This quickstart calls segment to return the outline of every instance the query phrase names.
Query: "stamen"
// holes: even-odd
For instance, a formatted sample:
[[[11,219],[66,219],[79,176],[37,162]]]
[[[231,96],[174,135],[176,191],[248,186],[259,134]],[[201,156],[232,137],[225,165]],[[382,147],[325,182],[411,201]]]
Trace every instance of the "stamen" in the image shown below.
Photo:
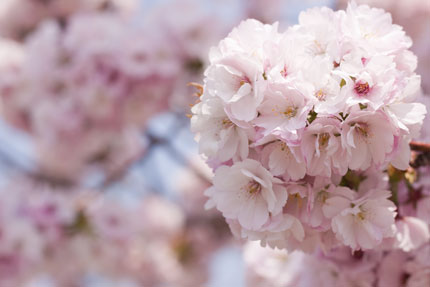
[[[369,135],[369,129],[368,125],[364,123],[360,123],[355,126],[355,129],[362,135],[367,138]]]
[[[280,74],[285,78],[286,78],[288,74],[287,69],[287,68],[288,67],[284,66],[283,70],[280,71]]]
[[[321,44],[318,41],[314,40],[314,42],[316,49],[316,53],[314,54],[319,55],[326,53],[325,52],[325,51]]]
[[[296,116],[297,114],[297,112],[298,108],[293,106],[288,106],[286,110],[282,113],[288,118],[292,118]]]
[[[329,142],[330,137],[329,133],[322,133],[318,135],[320,136],[319,137],[318,141],[320,149],[323,148],[325,148],[328,144],[328,140]]]
[[[320,202],[325,203],[328,198],[328,193],[324,190],[320,190],[322,191],[318,192],[317,197],[317,201]]]
[[[195,96],[199,97],[203,94],[204,90],[203,86],[200,84],[193,82],[189,82],[187,85],[187,86],[191,86],[196,88],[199,91],[195,93],[192,95]]]
[[[281,143],[281,150],[283,151],[287,151],[285,150],[289,151],[289,148],[287,148],[286,143],[282,142]]]
[[[357,216],[360,220],[364,220],[365,218],[364,212],[359,212],[357,215]]]
[[[325,97],[325,94],[321,89],[317,91],[315,95],[315,96],[318,100],[323,101]]]
[[[251,81],[245,76],[245,77],[241,79],[243,80],[240,80],[239,84],[241,88],[244,84],[251,84]]]
[[[230,119],[226,118],[222,120],[222,124],[224,128],[226,128],[230,127],[234,125],[232,121]]]
[[[361,83],[363,82],[358,82],[357,84],[356,82],[354,89],[356,93],[360,96],[364,96],[368,94],[370,90],[369,84],[367,82]]]
[[[258,193],[260,192],[262,188],[260,184],[257,181],[253,180],[251,182],[250,181],[246,187],[246,189],[249,194],[253,194]]]

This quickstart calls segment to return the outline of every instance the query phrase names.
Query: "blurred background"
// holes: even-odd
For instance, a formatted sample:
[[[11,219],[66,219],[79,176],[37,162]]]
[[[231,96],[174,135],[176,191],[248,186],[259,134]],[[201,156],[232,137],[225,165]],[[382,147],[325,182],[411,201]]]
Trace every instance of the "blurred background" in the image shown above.
[[[98,286],[102,287],[143,286],[246,286],[246,265],[242,253],[242,243],[234,239],[220,214],[213,210],[206,211],[204,191],[210,184],[212,174],[198,154],[198,148],[189,129],[190,106],[197,101],[198,86],[188,86],[189,82],[202,83],[210,47],[215,45],[245,18],[255,18],[266,23],[280,22],[281,29],[296,23],[300,11],[316,6],[327,6],[338,10],[347,6],[347,0],[206,0],[0,0],[0,287],[33,286]],[[361,0],[357,1],[392,12],[393,22],[402,26],[414,42],[412,50],[418,57],[417,73],[421,75],[424,94],[430,94],[430,0]],[[430,124],[427,116],[423,127],[424,139],[430,142]],[[430,109],[430,97],[424,95],[420,100]]]

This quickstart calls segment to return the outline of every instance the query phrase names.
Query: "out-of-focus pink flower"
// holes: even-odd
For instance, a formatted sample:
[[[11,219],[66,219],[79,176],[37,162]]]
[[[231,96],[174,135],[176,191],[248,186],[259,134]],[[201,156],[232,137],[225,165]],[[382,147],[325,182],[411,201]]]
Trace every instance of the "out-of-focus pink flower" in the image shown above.
[[[246,266],[246,278],[247,286],[265,286],[269,285],[275,287],[291,286],[294,283],[303,260],[305,256],[303,253],[295,252],[290,254],[283,250],[277,250],[266,247],[261,247],[257,242],[248,242],[244,247],[244,259]]]
[[[16,0],[4,0],[0,5],[0,35],[4,37],[10,37],[19,40],[24,38],[35,29],[45,19],[57,19],[66,22],[69,16],[81,12],[81,13],[101,11],[114,11],[122,13],[130,13],[137,8],[137,1],[133,0],[82,0],[70,1],[66,0],[52,1],[38,1]]]
[[[208,65],[208,55],[211,47],[215,45],[231,29],[231,25],[225,18],[218,15],[213,11],[209,11],[206,4],[197,0],[174,0],[164,4],[158,5],[154,8],[146,12],[146,18],[143,23],[149,27],[157,27],[168,39],[169,45],[175,48],[174,52],[176,57],[180,63],[181,69],[176,78],[175,85],[169,100],[169,105],[171,109],[182,112],[189,109],[189,105],[196,101],[191,96],[194,92],[192,87],[186,85],[191,82],[202,82],[203,78],[203,73]]]
[[[396,230],[394,242],[394,248],[399,248],[406,252],[413,250],[418,248],[430,240],[429,224],[415,217],[404,217],[401,219],[396,221]]]
[[[71,16],[66,26],[62,28],[55,22],[45,22],[28,39],[22,48],[24,61],[19,61],[16,74],[9,69],[4,71],[5,79],[13,77],[13,81],[2,83],[2,89],[10,92],[2,94],[4,115],[13,125],[26,131],[32,135],[39,150],[39,163],[43,171],[47,175],[69,180],[79,177],[91,167],[101,167],[109,175],[125,167],[142,153],[143,147],[138,133],[144,129],[149,118],[168,107],[168,99],[173,88],[175,77],[179,67],[168,45],[164,45],[163,38],[154,32],[136,26],[116,14],[110,13]],[[8,67],[12,61],[18,62],[18,56],[4,60],[4,66]]]
[[[16,185],[13,181],[0,188],[0,194],[3,200],[0,204],[0,276],[0,286],[23,284],[43,274],[51,277],[56,284],[67,286],[78,284],[88,274],[97,274],[114,281],[120,278],[127,278],[139,285],[151,286],[167,284],[178,286],[196,286],[206,283],[208,276],[208,266],[212,253],[226,241],[219,226],[208,218],[198,220],[184,213],[180,206],[158,196],[138,198],[132,202],[123,201],[112,194],[108,195],[99,193],[99,191],[67,187],[55,187],[24,177],[18,177],[20,184]],[[64,265],[65,257],[70,264]]]
[[[282,7],[282,2],[284,1],[276,0],[263,1],[259,0],[251,0],[246,2],[246,16],[249,18],[253,18],[258,20],[264,23],[272,23],[279,20],[281,15],[280,15]]]

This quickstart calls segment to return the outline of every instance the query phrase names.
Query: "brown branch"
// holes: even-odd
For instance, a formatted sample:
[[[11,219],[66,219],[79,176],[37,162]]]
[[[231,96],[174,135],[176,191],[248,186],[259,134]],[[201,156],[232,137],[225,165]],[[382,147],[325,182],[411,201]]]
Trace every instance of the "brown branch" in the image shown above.
[[[421,142],[413,141],[411,143],[410,141],[410,146],[411,150],[416,151],[422,152],[426,152],[426,153],[430,152],[430,143]]]
[[[430,165],[430,143],[413,141],[410,143],[410,147],[412,151],[411,157],[410,166],[414,168],[418,168],[424,166]]]

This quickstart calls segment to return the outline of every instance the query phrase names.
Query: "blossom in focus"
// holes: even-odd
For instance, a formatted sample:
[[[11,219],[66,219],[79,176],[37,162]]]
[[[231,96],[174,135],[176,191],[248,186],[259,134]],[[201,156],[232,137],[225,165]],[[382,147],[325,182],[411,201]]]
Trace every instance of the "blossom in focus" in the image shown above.
[[[421,0],[403,1],[381,0],[356,0],[355,2],[359,4],[364,4],[383,9],[390,13],[391,13],[394,23],[402,26],[413,41],[412,52],[416,54],[418,58],[418,63],[417,72],[423,77],[422,85],[425,93],[429,93],[430,89],[429,79],[430,75],[430,57],[428,51],[430,48],[430,42],[427,36],[430,28],[430,20],[428,16],[430,12],[430,7],[426,1]],[[342,0],[338,2],[338,8],[343,8],[347,6],[348,1]]]
[[[200,150],[215,174],[213,186],[205,192],[208,197],[207,208],[215,207],[222,212],[235,236],[288,250],[327,251],[340,246],[348,246],[354,250],[381,249],[392,238],[408,241],[399,244],[408,248],[419,244],[406,239],[408,231],[427,236],[415,225],[402,225],[396,215],[398,192],[384,174],[389,168],[398,168],[403,174],[408,172],[411,153],[409,142],[418,136],[426,114],[426,107],[416,101],[420,94],[420,77],[415,73],[416,57],[409,49],[413,43],[401,27],[392,23],[391,16],[383,10],[351,3],[345,11],[333,11],[327,8],[313,8],[301,13],[298,24],[280,32],[277,22],[271,25],[251,19],[242,22],[209,53],[210,66],[206,69],[203,91],[198,103],[192,109],[192,128]]]
[[[211,189],[210,194],[213,195],[212,201],[213,201],[226,218],[238,219],[239,223],[246,228],[253,230],[259,229],[269,218],[269,213],[274,215],[280,212],[282,207],[287,199],[287,194],[285,188],[281,186],[282,181],[274,177],[260,164],[256,161],[249,159],[238,163],[230,167],[224,166],[217,169],[214,178],[214,185]]]
[[[387,199],[390,195],[390,191],[375,190],[371,190],[364,196],[360,198],[356,198],[353,192],[344,190],[344,196],[334,196],[327,199],[323,208],[324,215],[332,219],[332,228],[337,237],[344,242],[345,245],[350,246],[353,250],[358,249],[371,249],[381,243],[383,238],[393,236],[395,212],[395,204]]]
[[[250,286],[308,287],[318,285],[326,287],[359,286],[376,286],[380,287],[391,286],[399,286],[418,287],[425,286],[430,283],[428,258],[429,254],[429,243],[425,244],[413,252],[407,253],[400,250],[353,252],[347,248],[341,248],[335,249],[328,253],[317,252],[313,254],[305,254],[297,252],[287,253],[282,250],[276,250],[261,247],[256,244],[247,243],[244,250],[244,259],[246,267],[246,277]]]

